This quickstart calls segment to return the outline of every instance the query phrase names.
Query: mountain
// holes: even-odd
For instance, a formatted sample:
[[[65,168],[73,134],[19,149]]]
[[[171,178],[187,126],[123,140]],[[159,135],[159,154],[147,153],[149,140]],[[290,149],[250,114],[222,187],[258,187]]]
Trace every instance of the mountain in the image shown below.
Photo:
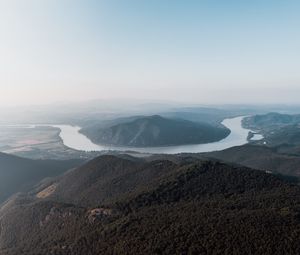
[[[108,156],[101,156],[76,169],[68,172],[41,190],[17,196],[6,202],[0,209],[0,253],[4,255],[27,254],[90,255],[95,254],[300,254],[300,187],[271,174],[235,165],[227,164],[211,160],[200,160],[193,157],[155,160]],[[61,186],[65,186],[64,192]]]
[[[55,191],[49,195],[49,198],[67,203],[78,204],[85,206],[90,206],[117,199],[121,196],[125,196],[139,188],[144,188],[151,183],[156,183],[163,177],[174,170],[177,166],[176,164],[168,160],[152,161],[146,164],[145,164],[144,160],[133,158],[127,159],[108,155],[94,159],[85,165],[63,175],[58,181],[52,184],[55,188]]]
[[[196,144],[214,142],[222,139],[229,135],[230,130],[222,126],[215,126],[205,123],[197,123],[185,120],[164,118],[158,115],[152,115],[154,116],[140,117],[126,122],[120,123],[104,128],[92,126],[83,129],[80,131],[96,143],[110,145],[129,146],[138,147],[161,146],[165,146],[189,144]]]
[[[272,171],[273,173],[280,174],[287,176],[291,176],[300,177],[300,156],[294,155],[285,154],[281,153],[281,147],[270,147],[247,144],[242,146],[233,147],[225,150],[200,154],[201,157],[206,156],[206,157],[218,159],[230,163],[234,163],[238,164],[252,168],[265,171]]]
[[[11,195],[17,192],[23,191],[47,177],[51,177],[56,176],[72,168],[79,166],[82,162],[82,160],[76,160],[78,159],[61,161],[57,160],[34,160],[22,158],[8,154],[0,153],[0,204],[5,200]]]

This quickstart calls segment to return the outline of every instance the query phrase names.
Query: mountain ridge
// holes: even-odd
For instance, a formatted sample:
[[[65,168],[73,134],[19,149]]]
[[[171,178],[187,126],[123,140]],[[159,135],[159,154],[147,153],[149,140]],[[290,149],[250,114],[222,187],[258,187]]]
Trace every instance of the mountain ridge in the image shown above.
[[[70,196],[66,197],[59,192],[56,197],[38,198],[24,194],[12,199],[6,206],[0,208],[0,252],[4,255],[31,254],[86,255],[99,254],[258,254],[296,254],[300,252],[299,240],[300,236],[300,188],[271,174],[267,174],[261,171],[211,160],[201,160],[194,158],[175,158],[171,161],[166,159],[156,160],[126,159],[113,156],[101,156],[86,164],[65,174],[62,179],[75,173],[76,178],[84,178],[91,183],[96,181],[98,187],[110,187],[115,195],[106,200],[92,198],[101,195],[101,189],[85,192],[90,188],[83,180],[81,189],[70,189]],[[129,190],[122,196],[116,180],[120,180]],[[84,198],[91,202],[85,205],[78,199],[69,200],[79,195],[81,191]],[[127,182],[129,176],[138,178],[136,182]],[[140,179],[143,183],[139,187]]]

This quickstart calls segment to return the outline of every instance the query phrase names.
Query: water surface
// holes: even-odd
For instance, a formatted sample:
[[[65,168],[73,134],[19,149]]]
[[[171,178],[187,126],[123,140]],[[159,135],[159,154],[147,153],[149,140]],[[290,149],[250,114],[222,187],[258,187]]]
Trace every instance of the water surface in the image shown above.
[[[66,146],[76,150],[91,151],[113,150],[126,151],[135,151],[143,153],[163,153],[167,154],[186,153],[209,152],[213,151],[222,150],[235,146],[243,145],[247,143],[247,137],[250,130],[243,128],[241,122],[244,117],[236,117],[234,118],[226,119],[221,123],[231,130],[231,134],[224,139],[217,142],[209,143],[205,144],[187,145],[174,146],[160,147],[148,147],[144,148],[130,147],[110,146],[98,145],[94,143],[88,138],[84,134],[79,133],[80,127],[76,126],[66,125],[50,125],[53,127],[61,129],[60,136],[63,142]]]

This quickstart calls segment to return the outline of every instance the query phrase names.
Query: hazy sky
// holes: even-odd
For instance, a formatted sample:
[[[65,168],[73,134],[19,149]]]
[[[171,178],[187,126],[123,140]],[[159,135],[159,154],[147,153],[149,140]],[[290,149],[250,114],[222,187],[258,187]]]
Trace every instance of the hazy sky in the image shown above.
[[[275,103],[296,103],[300,100],[300,1],[280,0],[238,0],[234,1],[226,0],[109,0],[105,1],[97,0],[0,0],[0,105],[47,103],[62,101],[88,100],[98,98],[132,98],[163,99],[204,103]]]

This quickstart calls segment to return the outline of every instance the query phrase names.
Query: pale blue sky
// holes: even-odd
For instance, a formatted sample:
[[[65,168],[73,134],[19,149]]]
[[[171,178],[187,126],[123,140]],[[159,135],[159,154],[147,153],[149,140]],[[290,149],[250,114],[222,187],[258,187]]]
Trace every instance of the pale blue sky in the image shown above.
[[[218,0],[197,1],[187,0],[109,0],[105,1],[87,0],[0,0],[0,105],[47,103],[59,101],[81,101],[98,98],[135,98],[175,100],[199,103],[297,103],[300,87],[300,14],[300,1],[280,0],[238,0],[234,1]],[[263,92],[257,96],[258,89]]]

